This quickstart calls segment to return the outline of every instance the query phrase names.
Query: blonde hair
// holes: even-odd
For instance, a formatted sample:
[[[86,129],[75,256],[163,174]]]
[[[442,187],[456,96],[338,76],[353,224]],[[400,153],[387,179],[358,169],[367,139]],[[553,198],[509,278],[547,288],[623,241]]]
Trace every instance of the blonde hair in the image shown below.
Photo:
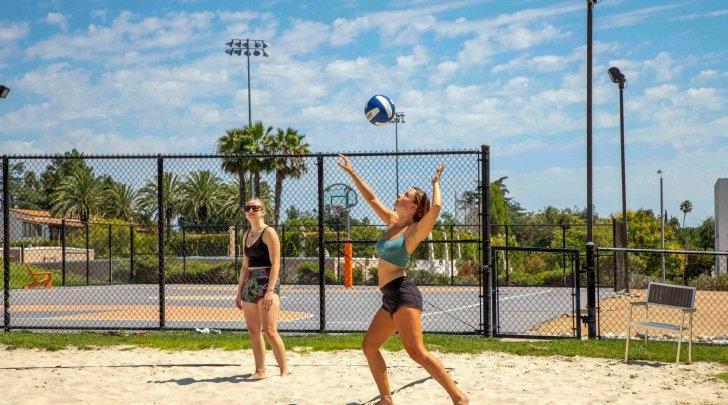
[[[266,210],[266,206],[264,202],[260,199],[256,197],[253,197],[245,202],[245,206],[246,205],[251,202],[255,202],[259,203],[263,210]]]
[[[422,189],[417,187],[412,187],[415,191],[415,195],[414,200],[417,208],[413,216],[414,222],[418,222],[430,209],[431,205],[429,198],[426,192]]]

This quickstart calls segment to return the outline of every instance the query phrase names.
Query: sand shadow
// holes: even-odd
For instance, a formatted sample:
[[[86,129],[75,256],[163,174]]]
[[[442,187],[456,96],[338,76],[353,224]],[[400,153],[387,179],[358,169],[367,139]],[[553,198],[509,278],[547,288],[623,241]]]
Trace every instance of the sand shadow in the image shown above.
[[[655,361],[642,360],[634,359],[630,359],[625,362],[623,359],[621,362],[622,364],[642,366],[647,366],[655,368],[661,368],[674,363],[667,363]]]
[[[206,379],[198,379],[190,377],[186,378],[164,380],[152,381],[148,381],[148,383],[155,383],[159,384],[172,383],[182,386],[190,385],[196,383],[230,383],[253,382],[261,381],[261,378],[251,378],[253,374],[249,373],[249,374],[210,378]]]
[[[410,387],[421,384],[433,378],[430,376],[414,381],[407,384],[399,388],[392,391],[392,396],[398,392]],[[367,401],[362,403],[358,402],[350,402],[345,405],[364,405],[369,404],[382,398],[378,395]]]
[[[213,363],[208,363],[192,364],[188,363],[186,364],[141,364],[119,365],[80,365],[76,366],[72,365],[64,366],[33,366],[11,367],[0,367],[0,370],[16,370],[20,371],[25,370],[61,369],[80,369],[103,368],[141,368],[148,367],[150,368],[155,367],[160,368],[183,367],[192,367],[196,368],[201,367],[239,367],[241,364]]]

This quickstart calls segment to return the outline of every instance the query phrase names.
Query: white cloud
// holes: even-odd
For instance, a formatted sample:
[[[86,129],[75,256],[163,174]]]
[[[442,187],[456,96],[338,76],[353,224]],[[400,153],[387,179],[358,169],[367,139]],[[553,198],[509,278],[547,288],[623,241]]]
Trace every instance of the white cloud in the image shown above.
[[[23,38],[27,37],[30,31],[29,23],[25,22],[11,22],[9,23],[3,22],[0,25],[0,44],[7,43],[11,43]]]
[[[687,15],[679,16],[670,19],[674,21],[691,20],[703,18],[713,18],[728,15],[728,9],[721,9],[719,10],[712,11],[705,13],[692,13]]]
[[[683,6],[685,4],[667,4],[669,5],[656,6],[633,10],[622,13],[607,15],[597,21],[596,24],[597,29],[604,29],[624,27],[628,26],[635,25],[645,20],[653,18],[658,18],[664,16],[669,11]]]
[[[61,13],[50,12],[46,16],[42,21],[47,24],[57,26],[65,33],[68,29],[68,17]]]

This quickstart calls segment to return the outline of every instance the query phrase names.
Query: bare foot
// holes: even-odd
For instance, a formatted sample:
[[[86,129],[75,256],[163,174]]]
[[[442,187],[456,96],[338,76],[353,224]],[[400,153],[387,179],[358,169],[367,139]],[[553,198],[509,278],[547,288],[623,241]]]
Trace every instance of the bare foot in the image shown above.
[[[289,372],[286,368],[285,370],[281,370],[280,375],[282,377],[290,376],[289,375],[290,373]]]
[[[266,375],[264,371],[256,371],[247,379],[252,380],[258,380],[266,378]]]
[[[380,396],[380,400],[374,403],[374,405],[393,405],[394,403],[392,398],[391,395],[387,395],[385,396]]]

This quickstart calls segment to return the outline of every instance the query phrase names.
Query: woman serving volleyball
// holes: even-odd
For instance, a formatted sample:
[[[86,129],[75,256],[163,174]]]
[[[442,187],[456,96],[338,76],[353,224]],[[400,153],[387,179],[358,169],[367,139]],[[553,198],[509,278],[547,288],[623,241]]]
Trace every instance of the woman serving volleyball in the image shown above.
[[[384,205],[377,197],[369,186],[355,171],[347,156],[340,155],[339,165],[351,178],[359,192],[387,227],[382,237],[375,246],[378,256],[378,275],[379,287],[383,294],[383,305],[375,314],[366,333],[362,344],[364,353],[380,394],[380,404],[393,404],[386,366],[380,348],[389,337],[398,332],[403,345],[410,357],[424,368],[449,394],[454,404],[468,404],[468,396],[457,387],[440,361],[431,355],[424,346],[421,323],[421,312],[423,308],[422,296],[418,288],[406,275],[405,270],[411,254],[432,230],[442,206],[440,187],[440,181],[444,168],[442,164],[437,165],[432,181],[432,205],[423,189],[413,187],[398,195],[393,210]]]

